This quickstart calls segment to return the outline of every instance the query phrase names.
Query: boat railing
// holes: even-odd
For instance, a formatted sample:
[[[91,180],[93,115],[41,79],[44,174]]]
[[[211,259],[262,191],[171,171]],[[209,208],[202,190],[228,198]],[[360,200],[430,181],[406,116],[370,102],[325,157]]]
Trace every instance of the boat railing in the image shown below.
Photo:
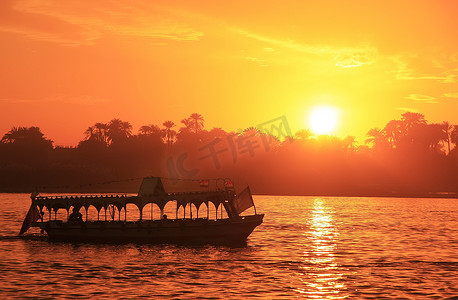
[[[33,198],[36,200],[61,200],[80,199],[88,199],[109,198],[123,198],[130,197],[126,194],[111,194],[107,195],[101,194],[97,194],[99,195],[70,195],[50,196],[37,196]]]
[[[121,194],[93,194],[91,195],[75,195],[43,196],[40,195],[33,198],[36,200],[61,200],[82,199],[89,199],[112,198],[119,198],[136,197],[140,196],[135,195]],[[227,191],[221,190],[209,190],[205,191],[180,192],[168,192],[164,194],[145,194],[140,197],[163,197],[166,196],[172,197],[175,196],[198,195],[217,194],[222,194],[227,193]]]

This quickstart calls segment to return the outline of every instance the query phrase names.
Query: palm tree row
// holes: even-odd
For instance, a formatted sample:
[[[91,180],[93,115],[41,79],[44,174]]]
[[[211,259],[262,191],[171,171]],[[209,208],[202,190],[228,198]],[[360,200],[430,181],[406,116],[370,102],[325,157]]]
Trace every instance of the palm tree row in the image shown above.
[[[109,146],[113,144],[118,144],[126,141],[135,135],[132,134],[132,125],[128,122],[116,118],[107,123],[96,123],[92,126],[88,127],[85,132],[85,141],[97,142],[106,146]],[[165,127],[162,129],[158,126],[153,124],[141,126],[137,134],[145,137],[150,136],[160,136],[169,149],[176,142],[178,134],[174,129],[177,125],[172,121],[168,120],[161,124]],[[180,129],[180,133],[191,133],[198,134],[203,132],[204,124],[204,120],[203,116],[197,113],[192,113],[189,118],[183,119],[181,122],[186,126]]]
[[[374,149],[398,148],[415,146],[437,152],[446,144],[447,154],[451,152],[452,143],[458,143],[458,126],[453,125],[448,122],[428,124],[423,114],[411,112],[407,112],[402,115],[401,120],[392,120],[387,123],[383,129],[377,128],[371,128],[367,133],[366,144],[371,145]]]
[[[137,134],[133,134],[131,123],[115,118],[107,123],[96,123],[86,129],[84,139],[81,143],[100,145],[97,147],[108,147],[125,144],[132,138],[140,138],[144,140],[153,139],[163,143],[169,151],[178,141],[183,146],[198,142],[207,142],[230,135],[237,137],[244,136],[260,136],[264,134],[256,128],[250,128],[240,133],[229,133],[217,127],[209,131],[204,129],[204,117],[198,113],[194,113],[182,120],[183,127],[176,130],[177,125],[169,120],[162,123],[162,128],[153,124],[141,126]],[[423,114],[410,112],[403,113],[400,120],[391,120],[382,128],[371,128],[367,133],[365,144],[371,146],[374,150],[387,149],[395,149],[413,147],[426,149],[430,151],[437,152],[443,148],[448,155],[458,142],[458,126],[446,122],[429,124]],[[366,146],[358,147],[355,136],[348,136],[342,140],[332,136],[315,136],[309,129],[301,129],[293,137],[289,137],[288,141],[296,140],[311,145],[328,145],[332,147],[344,148],[354,152],[368,147]],[[42,144],[52,148],[52,141],[46,139],[38,127],[14,127],[1,138],[2,144],[21,144],[25,140],[35,142],[42,140]],[[276,145],[280,144],[280,141],[276,140]],[[276,139],[269,136],[269,140]]]
[[[88,127],[85,132],[86,140],[99,142],[108,145],[119,143],[126,141],[128,138],[132,136],[132,125],[128,122],[123,121],[117,118],[116,118],[107,123],[96,123],[92,126]]]
[[[25,127],[19,126],[21,127],[14,127],[4,135],[1,141],[6,144],[20,143],[25,140],[40,141],[47,141],[52,143],[53,142],[49,140],[45,138],[44,139],[44,135],[39,128],[34,126],[30,127]]]

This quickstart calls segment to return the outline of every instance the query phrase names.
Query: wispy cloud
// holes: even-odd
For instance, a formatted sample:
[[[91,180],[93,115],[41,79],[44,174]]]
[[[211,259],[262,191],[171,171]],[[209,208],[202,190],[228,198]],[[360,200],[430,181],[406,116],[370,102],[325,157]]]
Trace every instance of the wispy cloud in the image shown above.
[[[436,98],[431,96],[420,94],[411,94],[404,98],[406,98],[406,99],[421,103],[429,103],[434,104],[432,103],[437,103],[439,102],[435,100]]]
[[[396,67],[393,72],[395,73],[395,78],[398,80],[434,80],[443,83],[456,83],[457,73],[449,70],[443,71],[444,72],[439,71],[440,74],[436,75],[436,74],[432,75],[428,74],[426,75],[414,70],[414,68],[408,64],[406,58],[399,55],[390,57],[390,60],[394,62]]]
[[[247,60],[255,63],[256,63],[261,66],[268,66],[268,63],[267,65],[266,60],[255,57],[248,56],[244,58]]]
[[[51,103],[75,104],[80,105],[85,105],[89,106],[93,105],[109,103],[110,101],[109,99],[97,96],[91,95],[85,95],[73,96],[67,95],[58,94],[36,99],[28,98],[0,98],[0,103],[19,104],[44,103],[50,104]]]
[[[378,52],[376,48],[368,45],[364,45],[355,47],[334,47],[323,45],[315,45],[299,43],[293,40],[287,40],[277,39],[263,35],[258,34],[236,27],[228,27],[229,30],[251,39],[266,43],[269,47],[264,47],[264,51],[271,51],[273,50],[272,46],[317,56],[330,56],[337,67],[358,67],[364,65],[371,64],[377,61]]]
[[[452,98],[458,98],[458,92],[448,92],[450,93],[445,93],[442,95],[443,97]]]
[[[203,36],[203,32],[197,30],[175,18],[163,10],[155,8],[154,4],[148,2],[144,3],[101,2],[67,1],[45,0],[41,1],[29,0],[16,1],[10,9],[10,14],[18,17],[10,18],[9,22],[0,22],[0,30],[24,35],[34,39],[61,43],[67,45],[91,44],[97,39],[105,36],[115,35],[181,41],[191,41],[198,40]]]

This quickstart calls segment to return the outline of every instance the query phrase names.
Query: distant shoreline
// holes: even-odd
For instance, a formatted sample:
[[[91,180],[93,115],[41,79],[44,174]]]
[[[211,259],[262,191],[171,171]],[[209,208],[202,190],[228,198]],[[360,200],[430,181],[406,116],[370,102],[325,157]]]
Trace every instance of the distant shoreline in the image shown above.
[[[454,193],[454,194],[399,194],[302,194],[298,195],[294,194],[269,194],[257,193],[253,195],[256,196],[293,196],[316,197],[346,197],[365,198],[369,198],[373,197],[378,198],[430,198],[442,199],[440,198],[447,199],[458,199],[458,194]]]
[[[271,193],[253,192],[253,196],[287,196],[310,197],[359,197],[368,198],[372,197],[381,198],[429,198],[458,199],[458,193],[454,192],[446,192],[416,193],[405,193],[401,192],[395,193],[363,193],[359,194],[353,193],[321,193],[323,194],[309,193],[296,194],[288,193]],[[88,190],[84,189],[80,190],[76,189],[71,191],[56,190],[52,191],[42,191],[43,194],[79,194],[77,193],[84,194],[110,193],[117,194],[136,194],[138,190],[132,190],[118,189],[96,189]],[[5,193],[18,194],[29,194],[35,189],[14,189],[0,188],[0,193],[7,194]]]

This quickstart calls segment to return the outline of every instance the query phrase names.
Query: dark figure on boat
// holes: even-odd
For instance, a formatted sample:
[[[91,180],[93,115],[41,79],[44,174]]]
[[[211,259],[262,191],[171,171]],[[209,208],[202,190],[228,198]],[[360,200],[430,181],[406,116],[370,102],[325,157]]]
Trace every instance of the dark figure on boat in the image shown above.
[[[68,221],[75,222],[83,222],[82,215],[77,208],[73,208],[73,210],[69,217]]]

